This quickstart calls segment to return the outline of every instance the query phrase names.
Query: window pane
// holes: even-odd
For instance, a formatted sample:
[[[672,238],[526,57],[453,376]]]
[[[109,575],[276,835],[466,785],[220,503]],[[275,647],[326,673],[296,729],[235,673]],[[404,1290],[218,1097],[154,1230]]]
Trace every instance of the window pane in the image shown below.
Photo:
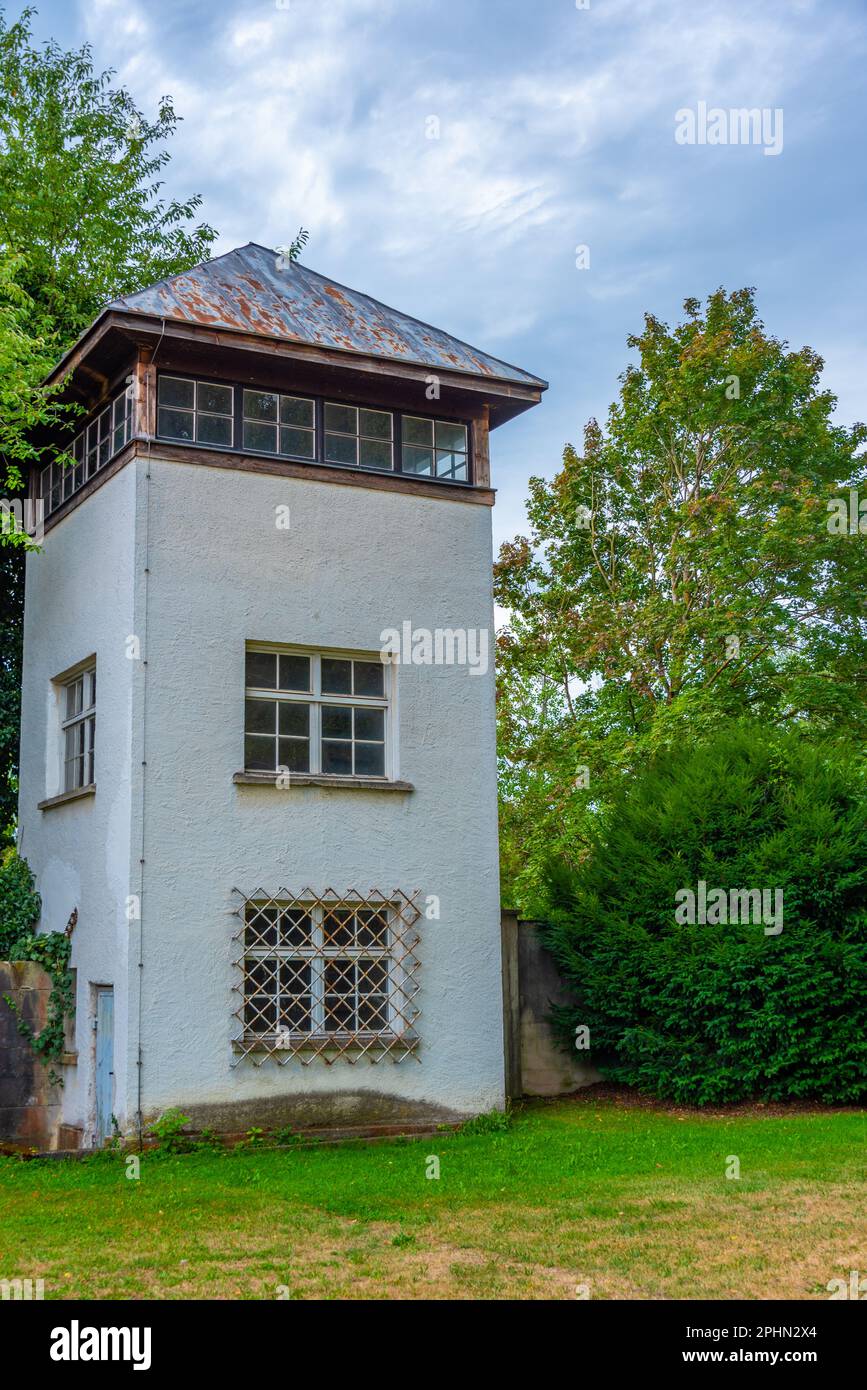
[[[280,737],[279,742],[279,767],[287,769],[291,772],[309,772],[309,741],[304,739]]]
[[[308,705],[291,702],[279,702],[279,730],[281,734],[305,738],[309,736],[309,719],[310,711]]]
[[[379,994],[367,994],[358,1000],[358,1030],[380,1031],[387,1026],[387,1001],[386,996]]]
[[[159,379],[158,398],[159,404],[163,406],[176,406],[192,409],[194,404],[194,381],[181,379],[161,375]]]
[[[166,409],[161,407],[158,411],[158,433],[161,437],[192,441],[194,437],[194,417],[192,413],[173,409]]]
[[[386,967],[383,961],[360,959],[358,963],[358,988],[360,993],[384,993],[386,986]]]
[[[297,948],[311,946],[312,920],[309,912],[299,909],[290,909],[281,913],[280,920],[281,944]]]
[[[348,706],[338,706],[322,705],[322,732],[324,737],[344,739],[350,739],[352,735],[352,709]]]
[[[392,417],[390,413],[361,409],[359,413],[359,434],[366,437],[379,440],[390,440],[392,436]]]
[[[312,428],[314,424],[314,402],[310,400],[284,396],[280,402],[280,419],[283,424]]]
[[[261,421],[277,421],[278,399],[277,394],[244,390],[243,397],[243,413],[245,418]]]
[[[326,908],[323,914],[323,930],[324,944],[329,948],[342,947],[350,947],[354,945],[354,928],[355,914],[351,909],[339,908]],[[345,967],[346,963],[335,963],[335,970],[341,970]]]
[[[376,743],[356,743],[354,747],[355,757],[355,764],[354,771],[356,776],[385,776],[385,762],[384,745]]]
[[[466,481],[467,471],[467,464],[466,455],[436,450],[436,471],[438,477],[450,477]]]
[[[347,660],[323,657],[321,663],[321,688],[324,693],[335,694],[351,694],[352,662]]]
[[[197,415],[197,442],[228,446],[232,445],[232,418],[213,415]]]
[[[273,907],[262,907],[248,903],[246,909],[244,943],[248,949],[270,947],[277,945],[277,909]]]
[[[357,441],[355,437],[338,435],[326,435],[326,441],[325,456],[327,461],[344,464],[357,465]]]
[[[325,986],[328,993],[337,996],[348,996],[353,994],[355,989],[355,976],[354,963],[348,960],[333,960],[327,962],[325,968]]]
[[[437,447],[446,450],[467,452],[467,431],[466,426],[452,423],[437,421],[435,425],[435,442]]]
[[[197,386],[197,410],[201,412],[222,414],[230,416],[233,412],[233,391],[231,387],[199,382]]]
[[[357,433],[357,411],[355,407],[331,404],[325,404],[325,426],[327,430],[353,435]]]
[[[429,419],[405,416],[402,423],[403,442],[407,444],[426,445],[433,445],[433,421]]]
[[[277,702],[264,700],[246,699],[245,704],[245,730],[249,733],[267,733],[274,734],[276,729]]]
[[[286,691],[309,691],[311,687],[310,680],[310,658],[305,656],[290,654],[280,654],[280,689]]]
[[[348,742],[330,742],[323,740],[322,745],[322,771],[327,774],[342,775],[352,775],[352,745]]]
[[[373,697],[382,697],[384,690],[384,668],[381,661],[373,662],[354,661],[353,665],[354,675],[354,694]]]
[[[433,450],[404,446],[402,453],[402,468],[405,473],[419,475],[431,475],[433,466]]]
[[[362,910],[357,913],[358,925],[358,934],[357,943],[359,947],[376,947],[385,949],[388,943],[387,936],[388,922],[386,913],[366,910]]]
[[[276,739],[255,735],[245,737],[245,769],[251,771],[261,770],[270,771],[276,771]]]
[[[253,423],[245,421],[243,427],[243,440],[245,448],[264,452],[277,453],[277,426],[265,423]]]
[[[248,687],[271,689],[276,688],[277,668],[277,656],[273,653],[248,652],[246,654],[246,683]]]
[[[381,709],[355,707],[354,711],[355,725],[355,738],[365,740],[384,740],[385,711]]]
[[[359,440],[359,466],[370,468],[392,469],[392,443],[374,440],[363,439]]]
[[[314,431],[282,427],[280,431],[280,452],[283,454],[311,459],[315,457]]]
[[[66,686],[66,719],[70,718],[79,713],[82,707],[82,681],[80,677]]]
[[[330,1032],[343,1031],[356,1031],[354,997],[325,993],[325,1029]]]

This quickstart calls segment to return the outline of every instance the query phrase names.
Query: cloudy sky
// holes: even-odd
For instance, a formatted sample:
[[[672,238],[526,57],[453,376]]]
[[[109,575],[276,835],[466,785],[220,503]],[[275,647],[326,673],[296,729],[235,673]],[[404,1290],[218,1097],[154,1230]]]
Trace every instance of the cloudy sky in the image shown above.
[[[866,0],[398,0],[40,0],[35,32],[70,46],[89,41],[99,67],[114,67],[146,112],[167,92],[184,118],[166,185],[169,194],[203,193],[205,216],[219,231],[218,253],[249,241],[284,245],[302,224],[311,232],[304,263],[547,378],[551,386],[541,406],[492,436],[498,541],[522,530],[527,477],[555,472],[565,441],[579,440],[587,417],[604,415],[629,356],[624,340],[648,311],[673,320],[685,297],[754,284],[766,326],[798,347],[807,341],[826,358],[826,382],[838,395],[841,420],[866,416],[864,155]],[[762,144],[680,144],[675,138],[677,110],[763,108],[782,112],[782,150],[766,155]]]

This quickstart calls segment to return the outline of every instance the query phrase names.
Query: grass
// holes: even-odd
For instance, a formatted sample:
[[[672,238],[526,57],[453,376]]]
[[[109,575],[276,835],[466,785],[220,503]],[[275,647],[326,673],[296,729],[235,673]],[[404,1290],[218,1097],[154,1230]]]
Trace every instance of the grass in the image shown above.
[[[142,1156],[140,1180],[128,1180],[123,1156],[75,1162],[0,1159],[0,1278],[44,1278],[46,1298],[352,1298],[827,1298],[826,1282],[867,1266],[863,1180],[867,1114],[852,1111],[704,1114],[650,1108],[610,1098],[528,1104],[505,1130],[373,1145]],[[740,1160],[740,1179],[725,1178],[730,1154]]]

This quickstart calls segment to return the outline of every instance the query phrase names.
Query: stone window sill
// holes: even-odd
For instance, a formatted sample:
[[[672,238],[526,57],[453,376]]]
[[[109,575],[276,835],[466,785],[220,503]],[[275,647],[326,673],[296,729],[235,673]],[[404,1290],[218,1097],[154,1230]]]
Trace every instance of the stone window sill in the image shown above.
[[[347,777],[320,774],[291,773],[281,775],[288,778],[288,787],[284,785],[279,790],[293,790],[299,787],[321,787],[342,790],[353,790],[410,793],[415,790],[413,784],[403,781],[391,781],[379,778]],[[276,787],[280,774],[241,771],[234,774],[233,781],[236,785],[253,786],[269,786]]]
[[[90,784],[86,786],[62,793],[56,796],[45,799],[37,803],[37,808],[43,811],[87,797],[95,795],[96,789],[96,784]]]

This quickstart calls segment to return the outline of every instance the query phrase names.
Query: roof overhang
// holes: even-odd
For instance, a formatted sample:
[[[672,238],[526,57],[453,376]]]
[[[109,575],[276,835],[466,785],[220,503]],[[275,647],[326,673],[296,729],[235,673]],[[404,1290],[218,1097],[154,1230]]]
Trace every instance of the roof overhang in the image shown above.
[[[435,368],[426,364],[380,357],[348,349],[327,347],[220,327],[214,327],[108,307],[60,360],[45,382],[50,385],[69,377],[64,393],[72,398],[90,393],[101,382],[111,382],[125,353],[132,347],[148,347],[157,353],[167,342],[177,351],[217,350],[229,357],[246,353],[252,366],[257,358],[272,365],[281,359],[314,368],[328,368],[362,381],[403,383],[416,389],[435,376],[452,401],[465,403],[470,407],[488,406],[491,429],[497,427],[538,403],[548,383],[526,384],[461,370]]]

